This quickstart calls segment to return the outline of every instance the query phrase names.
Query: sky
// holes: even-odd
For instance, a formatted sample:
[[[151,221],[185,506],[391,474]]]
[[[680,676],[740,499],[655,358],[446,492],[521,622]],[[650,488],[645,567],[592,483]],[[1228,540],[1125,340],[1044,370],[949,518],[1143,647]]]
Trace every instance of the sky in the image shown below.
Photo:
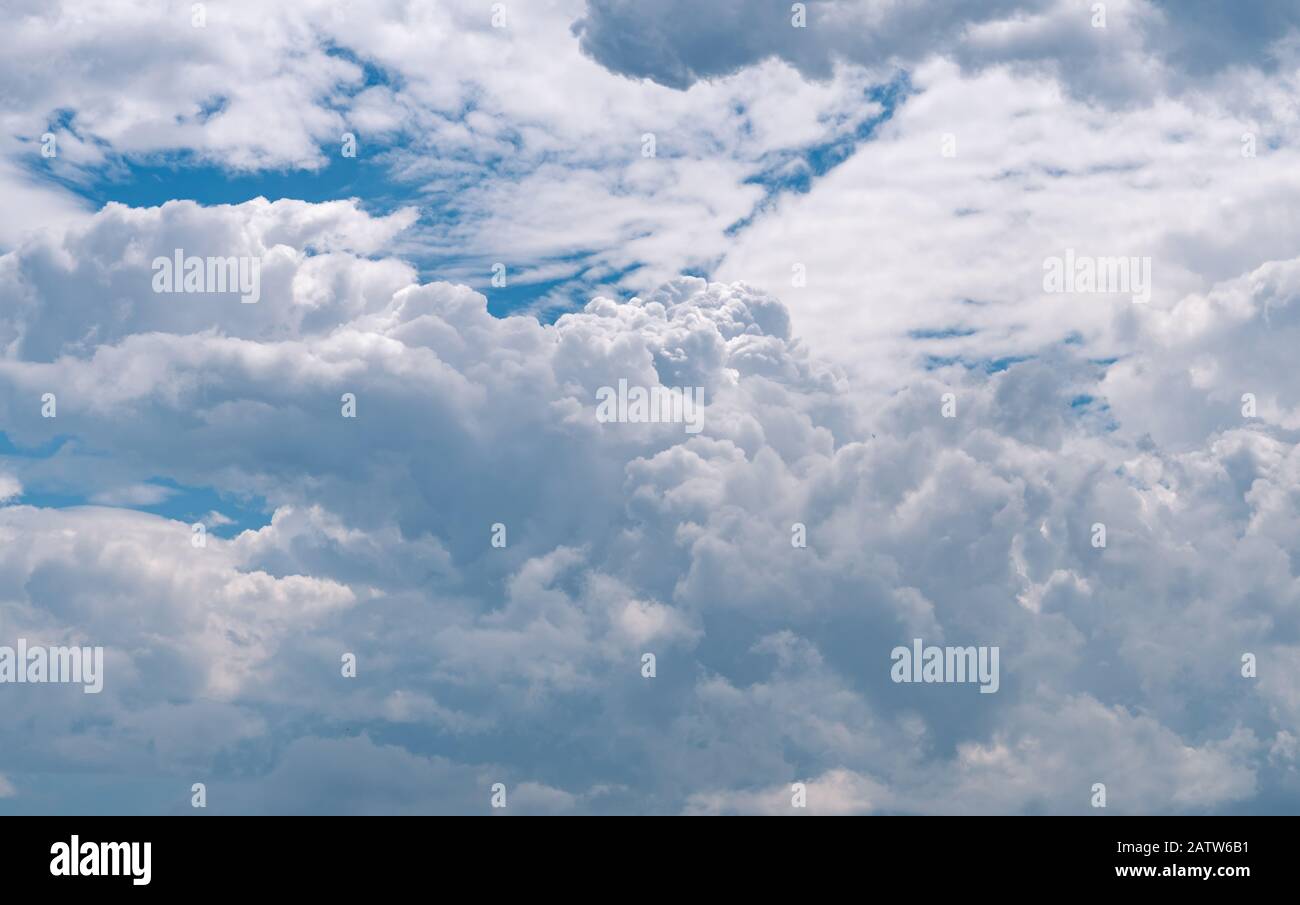
[[[529,0],[258,0],[8,0],[0,46],[0,424],[0,661],[16,645],[103,648],[103,687],[0,680],[0,814],[1280,814],[1300,811],[1300,212],[1300,7],[1292,2],[977,0]],[[898,680],[897,655],[913,645],[997,650],[998,682]],[[619,387],[701,390],[699,424],[601,416],[601,393]],[[257,301],[208,285],[158,292],[158,263],[179,254],[257,268]],[[1125,285],[1050,284],[1052,262],[1122,262]]]

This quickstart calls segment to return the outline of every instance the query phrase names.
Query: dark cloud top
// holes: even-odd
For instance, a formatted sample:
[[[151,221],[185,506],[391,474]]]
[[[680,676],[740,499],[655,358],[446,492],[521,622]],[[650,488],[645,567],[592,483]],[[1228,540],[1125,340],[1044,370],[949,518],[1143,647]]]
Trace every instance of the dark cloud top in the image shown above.
[[[584,52],[612,71],[684,90],[701,79],[722,77],[767,59],[779,57],[813,79],[826,76],[838,60],[865,65],[911,65],[933,54],[949,56],[974,69],[1003,63],[1039,66],[1060,76],[1075,95],[1120,102],[1148,97],[1159,82],[1173,92],[1233,65],[1272,70],[1287,53],[1300,22],[1300,4],[1290,0],[1237,4],[1207,0],[1106,3],[1106,28],[1094,28],[1094,3],[1045,0],[920,0],[903,4],[809,0],[805,3],[807,28],[792,28],[792,4],[783,0],[672,0],[651,4],[627,0],[589,0],[584,15],[572,25]]]

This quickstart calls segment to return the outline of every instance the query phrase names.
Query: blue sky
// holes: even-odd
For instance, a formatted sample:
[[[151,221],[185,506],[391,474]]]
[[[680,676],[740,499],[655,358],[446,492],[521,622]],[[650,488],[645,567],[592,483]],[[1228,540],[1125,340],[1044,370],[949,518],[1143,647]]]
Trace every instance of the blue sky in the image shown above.
[[[208,3],[197,26],[188,5],[20,3],[0,55],[0,195],[18,215],[0,226],[0,642],[104,647],[105,688],[0,683],[0,813],[192,813],[191,786],[205,784],[208,813],[490,813],[492,784],[507,785],[507,813],[788,813],[800,782],[811,814],[1094,813],[1099,782],[1110,813],[1294,813],[1300,801],[1299,387],[1290,366],[1298,334],[1300,169],[1292,104],[1300,79],[1293,5],[1111,3],[933,0],[903,5],[811,1],[799,28],[788,4],[553,0],[493,8],[485,2]],[[916,640],[1000,650],[999,690],[891,680],[891,652]],[[257,263],[260,295],[154,292],[152,260],[177,252]],[[618,385],[702,390],[702,426],[600,419],[597,394]],[[1066,257],[1150,263],[1149,301],[1130,285],[1053,291],[1044,268]]]

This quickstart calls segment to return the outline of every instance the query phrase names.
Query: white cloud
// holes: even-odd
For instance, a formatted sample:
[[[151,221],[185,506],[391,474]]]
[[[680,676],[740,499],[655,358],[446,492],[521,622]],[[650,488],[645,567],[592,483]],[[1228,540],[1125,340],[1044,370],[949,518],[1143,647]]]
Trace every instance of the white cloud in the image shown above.
[[[0,472],[0,503],[4,503],[12,500],[22,495],[23,491],[21,482],[11,474]]]
[[[25,732],[0,727],[0,793],[49,768],[154,775],[182,790],[199,774],[229,811],[483,812],[498,780],[521,811],[787,812],[792,782],[807,782],[811,813],[1084,813],[1096,781],[1116,812],[1275,810],[1300,800],[1291,736],[1300,708],[1296,636],[1300,388],[1290,376],[1296,285],[1293,76],[1237,66],[1229,53],[1198,75],[1175,58],[1199,39],[1187,21],[1150,56],[1155,6],[1117,3],[1110,32],[1068,49],[1063,6],[964,30],[949,60],[912,45],[912,95],[868,143],[848,139],[883,107],[863,94],[883,76],[875,63],[831,65],[845,48],[810,47],[794,64],[717,60],[730,75],[680,91],[611,75],[581,53],[568,27],[584,7],[562,1],[512,9],[510,29],[490,29],[482,4],[258,7],[223,4],[204,30],[135,6],[30,7],[0,44],[16,91],[0,114],[7,150],[0,192],[33,208],[23,228],[0,236],[0,424],[14,449],[0,474],[0,501],[80,499],[116,506],[162,504],[173,482],[271,513],[267,525],[194,547],[189,523],[105,506],[0,508],[0,638],[105,646],[105,693],[28,686],[14,704]],[[459,216],[433,225],[411,205],[381,217],[358,200],[82,209],[30,175],[32,142],[64,109],[54,175],[77,187],[179,151],[230,170],[324,167],[342,129],[358,129],[363,149],[393,138],[383,163]],[[1042,294],[1042,258],[1069,249],[1152,256],[1153,301]],[[889,649],[916,639],[1000,646],[1000,691],[892,684]],[[149,262],[174,251],[261,258],[262,301],[153,294]],[[584,278],[608,291],[552,323],[488,315],[486,298],[454,280],[481,280],[498,259],[516,281]],[[704,428],[596,421],[596,389],[619,382],[704,388]],[[798,192],[769,195],[754,176],[809,172],[800,150],[841,139],[848,159]],[[1084,63],[1065,90],[1039,62]],[[882,41],[918,14],[880,12]],[[438,280],[422,280],[411,260],[433,256]],[[1259,135],[1259,157],[1240,156],[1243,131]],[[689,265],[713,270],[719,281],[675,277]],[[41,417],[43,394],[57,394],[58,418]],[[1241,676],[1243,654],[1258,658],[1258,680]],[[644,132],[655,132],[658,157],[640,156]],[[342,654],[357,655],[358,678],[341,675]],[[342,394],[356,395],[357,418],[341,417]],[[808,286],[791,286],[792,264],[807,266]],[[957,135],[957,157],[939,154],[946,132]]]
[[[1099,359],[1133,352],[1135,330],[1186,298],[1271,261],[1294,257],[1297,158],[1277,136],[1294,131],[1291,122],[1241,117],[1233,105],[1206,98],[1158,101],[1148,108],[1118,113],[1064,98],[1056,83],[996,69],[965,79],[952,64],[938,61],[913,74],[919,94],[905,103],[874,139],[802,195],[784,195],[772,212],[738,235],[716,272],[718,279],[747,281],[788,301],[796,330],[816,349],[885,383],[919,366],[926,355],[975,361],[1036,354],[1046,345],[1072,339]],[[1129,295],[1044,293],[1043,261],[1071,249],[1079,255],[1150,257],[1153,289],[1150,304],[1134,306]],[[1248,131],[1258,135],[1259,157],[1243,158],[1241,136]],[[941,155],[944,134],[956,136],[956,157]],[[804,265],[807,286],[792,287],[792,266]]]
[[[1261,789],[1277,789],[1286,765],[1265,756],[1297,700],[1287,614],[1295,605],[1294,439],[1282,419],[1188,421],[1180,443],[1166,447],[1150,438],[1128,369],[1102,368],[1068,347],[993,374],[951,366],[881,387],[809,355],[779,301],[750,287],[684,279],[625,304],[602,298],[552,324],[488,316],[482,295],[448,284],[417,285],[409,267],[334,251],[305,252],[339,221],[262,203],[210,209],[107,210],[61,239],[28,244],[7,257],[34,298],[97,314],[44,263],[111,226],[124,247],[208,225],[256,240],[288,214],[308,225],[282,251],[284,287],[328,259],[339,274],[314,296],[335,324],[293,316],[294,294],[265,294],[261,325],[239,325],[240,305],[205,309],[213,329],[161,310],[135,265],[107,255],[77,257],[86,278],[116,272],[140,329],[104,326],[92,351],[70,352],[51,322],[42,349],[66,349],[52,360],[13,351],[0,362],[0,409],[13,442],[36,448],[57,432],[78,438],[57,466],[71,472],[93,454],[126,464],[103,479],[121,487],[136,461],[154,477],[266,500],[276,513],[268,526],[194,549],[188,524],[121,510],[5,508],[0,634],[105,644],[111,723],[76,731],[86,701],[43,710],[46,729],[17,748],[8,775],[39,758],[188,770],[205,758],[238,757],[245,739],[364,732],[381,739],[389,726],[427,726],[416,752],[344,744],[358,770],[449,751],[475,790],[487,764],[548,789],[534,805],[595,810],[766,810],[793,781],[812,781],[830,811],[1082,811],[1095,775],[1139,763],[1111,794],[1114,809],[1138,812],[1251,806]],[[1001,646],[1001,688],[995,696],[952,685],[929,697],[889,681],[889,649],[912,639]],[[619,380],[705,387],[704,431],[690,436],[677,425],[597,423],[595,389]],[[1279,264],[1214,296],[1238,331],[1276,329],[1288,268]],[[1189,334],[1152,319],[1132,352],[1133,372],[1179,375]],[[575,756],[538,765],[501,740],[562,727]],[[161,720],[213,720],[200,743],[140,747]],[[390,795],[378,788],[319,808],[385,809]],[[60,392],[57,426],[39,417],[29,402],[51,386]],[[259,785],[243,791],[240,807],[276,809],[278,800]],[[1213,406],[1217,388],[1190,381],[1185,405]],[[288,754],[248,766],[270,782],[292,763]],[[476,809],[480,793],[458,787],[438,807]],[[1238,675],[1244,651],[1260,658],[1260,684]],[[339,675],[342,653],[355,652],[364,682]],[[956,391],[959,417],[941,417],[940,394]],[[382,228],[344,207],[352,233]],[[18,319],[14,350],[31,349],[32,329]],[[358,418],[341,418],[341,393],[357,394]],[[220,700],[225,711],[189,711],[189,698]],[[808,548],[791,547],[792,523],[807,524]],[[656,653],[657,677],[641,677],[641,654]],[[1107,548],[1090,545],[1093,523],[1107,524]],[[507,547],[490,546],[494,522],[508,526]]]

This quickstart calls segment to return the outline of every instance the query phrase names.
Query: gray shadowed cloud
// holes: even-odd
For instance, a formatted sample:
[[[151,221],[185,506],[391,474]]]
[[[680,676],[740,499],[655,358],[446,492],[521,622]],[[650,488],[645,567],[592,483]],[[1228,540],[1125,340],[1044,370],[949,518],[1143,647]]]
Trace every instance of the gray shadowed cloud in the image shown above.
[[[10,322],[16,351],[0,362],[0,413],[14,443],[39,447],[53,429],[30,405],[51,387],[61,395],[57,429],[78,439],[54,460],[8,460],[15,487],[109,456],[129,465],[119,482],[159,475],[267,498],[271,523],[194,550],[187,523],[125,509],[0,506],[0,630],[5,635],[104,643],[111,677],[101,696],[21,694],[1,735],[12,809],[47,769],[149,776],[175,790],[204,778],[220,810],[352,813],[485,810],[490,783],[506,782],[520,811],[722,812],[783,810],[792,780],[808,781],[812,810],[831,812],[1082,812],[1093,781],[1108,781],[1113,812],[1271,810],[1295,801],[1300,627],[1296,622],[1296,381],[1251,363],[1283,355],[1292,332],[1297,262],[1279,262],[1182,303],[1196,315],[1135,325],[1137,353],[1108,368],[1062,346],[1005,369],[914,369],[887,386],[853,380],[799,343],[783,303],[748,286],[685,278],[626,302],[601,297],[552,324],[488,316],[483,295],[449,284],[422,284],[395,262],[313,247],[327,231],[343,250],[394,227],[345,205],[313,219],[298,202],[102,211],[80,229],[39,237],[2,259],[30,301]],[[197,226],[282,250],[281,303],[225,334],[198,329],[149,292],[148,251]],[[947,644],[999,644],[1003,655],[999,692],[892,684],[889,650],[916,637]],[[620,379],[706,388],[705,428],[596,422],[595,390]],[[1258,418],[1242,420],[1233,401],[1180,366],[1192,352],[1208,368],[1259,388]],[[53,261],[115,284],[135,305],[130,322],[75,292]],[[1145,415],[1165,393],[1190,417],[1175,428]],[[130,257],[61,253],[125,242],[147,252]],[[1258,682],[1238,675],[1245,650],[1262,663]],[[358,654],[358,679],[339,677],[341,652]],[[357,394],[359,418],[339,418],[341,392]],[[508,524],[508,547],[488,545],[492,522]],[[657,678],[640,676],[643,652],[658,655]],[[958,418],[940,416],[943,393],[956,394]],[[807,525],[808,547],[791,546],[792,523]],[[1108,525],[1107,548],[1089,542],[1096,521]],[[336,324],[298,315],[320,307],[336,312]],[[80,316],[51,321],[41,311],[60,306]],[[81,347],[87,328],[105,337],[91,352]]]
[[[838,61],[872,67],[910,67],[933,55],[950,57],[973,69],[1005,64],[1041,69],[1061,79],[1075,95],[1120,104],[1149,99],[1162,86],[1173,92],[1236,65],[1272,71],[1282,57],[1294,53],[1294,31],[1300,24],[1300,6],[1286,0],[1233,5],[1209,0],[1189,2],[1130,0],[1105,3],[1105,27],[1094,27],[1094,4],[1069,0],[919,0],[915,2],[877,3],[864,0],[807,0],[805,28],[792,26],[792,4],[783,0],[679,0],[650,4],[627,0],[588,0],[584,14],[572,25],[583,51],[612,71],[685,90],[698,81],[723,77],[769,58],[780,58],[813,79],[826,77]]]

